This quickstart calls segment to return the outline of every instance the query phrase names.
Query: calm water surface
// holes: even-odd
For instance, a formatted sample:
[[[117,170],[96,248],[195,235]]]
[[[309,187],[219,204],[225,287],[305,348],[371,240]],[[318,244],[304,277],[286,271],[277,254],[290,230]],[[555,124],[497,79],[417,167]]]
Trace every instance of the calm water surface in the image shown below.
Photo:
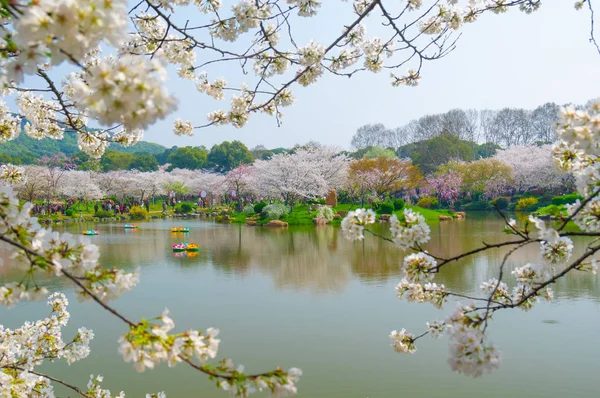
[[[394,353],[387,338],[391,330],[404,328],[419,333],[427,320],[443,319],[453,304],[440,311],[427,304],[410,304],[396,299],[394,288],[400,278],[401,251],[388,243],[369,237],[362,243],[345,242],[338,227],[300,227],[279,230],[193,221],[183,223],[193,229],[183,240],[200,243],[201,251],[195,258],[175,258],[169,247],[183,239],[169,232],[171,227],[182,222],[159,221],[140,224],[139,231],[124,230],[122,224],[99,224],[100,235],[90,238],[101,247],[101,264],[129,269],[140,266],[143,274],[140,285],[113,304],[131,319],[158,316],[166,306],[171,312],[178,329],[220,327],[222,340],[220,354],[245,365],[249,372],[296,366],[304,370],[299,397],[355,398],[428,397],[599,397],[600,389],[596,380],[600,366],[600,281],[587,274],[569,276],[555,285],[556,302],[541,304],[528,313],[514,310],[497,315],[491,329],[491,338],[504,352],[503,366],[494,373],[475,380],[451,372],[447,364],[447,340],[420,339],[417,354],[409,356]],[[148,392],[166,391],[168,397],[227,397],[202,376],[182,365],[170,369],[166,365],[139,375],[117,352],[117,338],[126,332],[125,326],[91,302],[78,303],[68,287],[72,318],[65,334],[70,337],[79,325],[95,330],[91,356],[76,365],[53,364],[43,370],[83,387],[91,373],[104,375],[104,385],[115,393],[122,390],[130,397],[139,397]],[[445,257],[479,246],[481,241],[492,242],[503,239],[501,221],[493,216],[473,214],[466,220],[433,225],[429,250]],[[482,281],[496,275],[502,251],[494,250],[443,270],[436,280],[457,292],[468,293]],[[15,328],[24,321],[41,318],[49,311],[42,303],[23,303],[10,310],[0,308],[0,323]],[[536,246],[517,253],[511,265],[537,259]],[[0,268],[0,282],[5,282],[19,277],[7,268]],[[66,226],[65,230],[77,233],[94,225]],[[56,289],[63,289],[52,280],[47,282]]]

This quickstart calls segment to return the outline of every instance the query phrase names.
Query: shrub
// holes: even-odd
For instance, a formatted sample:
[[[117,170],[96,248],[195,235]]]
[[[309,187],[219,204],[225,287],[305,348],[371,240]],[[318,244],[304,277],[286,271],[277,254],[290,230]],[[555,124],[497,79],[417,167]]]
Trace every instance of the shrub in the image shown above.
[[[321,217],[327,220],[327,221],[331,221],[333,219],[334,213],[332,208],[328,206],[323,206],[318,209],[317,213],[317,217]]]
[[[248,213],[246,214],[254,213],[254,206],[250,204],[247,204],[243,209],[243,213]]]
[[[192,204],[188,203],[182,203],[181,205],[181,209],[182,213],[190,213],[194,208],[194,206]]]
[[[274,203],[276,204],[272,204],[265,206],[262,210],[262,214],[264,214],[267,218],[274,219],[279,219],[284,216],[288,214],[289,210],[289,209],[286,205],[279,203]]]
[[[547,195],[543,195],[539,200],[540,204],[545,203],[543,204],[547,205],[551,204],[551,201],[553,197],[552,195],[545,194]]]
[[[428,198],[427,196],[419,199],[418,203],[417,201],[417,206],[425,208],[437,209],[439,206],[438,198],[429,196]]]
[[[558,218],[562,216],[564,211],[564,206],[562,205],[559,206],[555,205],[548,205],[548,206],[538,209],[537,213],[540,215],[550,215]]]
[[[193,211],[195,207],[191,203],[183,202],[184,203],[177,204],[174,209],[175,213],[180,214],[185,214],[189,213]]]
[[[265,202],[260,202],[256,204],[255,204],[253,209],[255,213],[260,214],[264,208],[269,204]]]
[[[498,209],[503,210],[508,208],[509,204],[510,203],[509,198],[504,197],[500,197],[490,201],[490,205],[492,206],[496,206]]]
[[[323,198],[320,198],[316,199],[309,199],[307,202],[308,205],[315,204],[320,204],[324,205],[325,203],[325,199]]]
[[[74,214],[74,210],[72,209],[67,209],[65,212],[65,216],[70,217],[72,217]]]
[[[515,205],[515,210],[520,211],[526,211],[531,210],[537,205],[538,201],[538,199],[534,197],[529,197],[527,198],[523,198],[518,201],[516,207]]]
[[[337,192],[338,198],[338,204],[346,204],[353,203],[353,197],[348,190],[340,190]]]
[[[393,199],[393,202],[394,210],[398,211],[403,209],[405,205],[405,201],[402,199]]]
[[[100,210],[95,213],[95,217],[100,218],[104,218],[113,217],[114,215],[114,213],[112,211]]]
[[[560,196],[556,196],[551,199],[552,204],[557,206],[567,204],[571,204],[575,203],[578,199],[580,200],[584,199],[577,193],[573,193],[569,194]]]
[[[394,205],[392,202],[388,201],[386,202],[384,202],[380,203],[378,210],[380,213],[385,214],[392,214],[394,210]]]
[[[469,203],[464,206],[465,210],[473,211],[473,210],[477,211],[482,210],[488,210],[489,206],[490,205],[486,202],[482,201],[476,201]]]
[[[136,220],[143,220],[147,219],[148,215],[147,210],[139,206],[133,206],[130,210],[129,215],[131,219]]]

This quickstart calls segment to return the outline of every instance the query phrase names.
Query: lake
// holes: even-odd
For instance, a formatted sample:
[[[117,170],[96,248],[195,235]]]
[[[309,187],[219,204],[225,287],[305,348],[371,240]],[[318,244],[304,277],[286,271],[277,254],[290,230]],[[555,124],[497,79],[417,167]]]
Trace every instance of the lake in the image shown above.
[[[100,247],[102,266],[130,269],[141,266],[141,284],[112,304],[131,319],[155,317],[168,307],[179,331],[215,327],[221,330],[220,358],[230,357],[251,373],[294,366],[303,369],[298,396],[323,398],[470,397],[598,397],[600,391],[595,379],[600,368],[600,281],[589,273],[569,275],[554,286],[555,302],[539,304],[527,313],[511,309],[498,314],[491,323],[490,338],[505,353],[501,369],[475,380],[452,372],[446,362],[448,356],[447,339],[435,340],[427,337],[418,341],[416,355],[396,354],[391,347],[388,336],[391,330],[404,328],[419,335],[428,320],[442,320],[455,306],[450,302],[441,311],[428,304],[413,304],[397,300],[394,287],[399,281],[403,251],[370,235],[362,242],[345,242],[338,227],[292,227],[282,230],[205,222],[171,220],[140,223],[140,230],[124,230],[123,224],[73,225],[56,228],[75,233],[94,227],[101,233],[89,238]],[[104,386],[114,393],[124,390],[127,397],[143,397],[145,393],[163,391],[170,397],[227,397],[205,377],[181,364],[171,369],[165,365],[139,374],[119,356],[117,338],[126,332],[126,326],[92,302],[78,303],[70,287],[66,288],[72,316],[65,335],[71,337],[78,326],[90,327],[96,335],[88,358],[70,367],[63,363],[44,366],[41,370],[84,388],[91,373],[104,375]],[[501,232],[503,222],[495,215],[470,213],[467,219],[432,225],[432,241],[425,247],[435,254],[447,256],[507,238]],[[493,250],[445,267],[434,281],[463,294],[473,293],[480,282],[496,275],[503,251]],[[43,318],[49,311],[43,303],[21,303],[11,310],[0,308],[0,323],[15,328],[25,321]],[[174,257],[170,246],[183,240],[201,245],[197,257]],[[538,260],[538,245],[531,245],[513,256],[510,266]],[[12,270],[0,266],[0,282],[8,282],[20,277]],[[192,231],[184,236],[170,233],[171,226],[188,225]],[[52,279],[43,282],[55,289],[64,289]],[[75,396],[69,392],[59,396]]]

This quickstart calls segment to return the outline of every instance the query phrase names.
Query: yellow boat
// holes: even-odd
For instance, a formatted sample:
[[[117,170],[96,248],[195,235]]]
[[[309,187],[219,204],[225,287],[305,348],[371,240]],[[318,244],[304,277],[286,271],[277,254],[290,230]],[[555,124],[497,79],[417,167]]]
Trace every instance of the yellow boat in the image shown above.
[[[199,251],[199,247],[198,245],[194,243],[191,243],[187,245],[185,250],[189,252],[197,252]]]

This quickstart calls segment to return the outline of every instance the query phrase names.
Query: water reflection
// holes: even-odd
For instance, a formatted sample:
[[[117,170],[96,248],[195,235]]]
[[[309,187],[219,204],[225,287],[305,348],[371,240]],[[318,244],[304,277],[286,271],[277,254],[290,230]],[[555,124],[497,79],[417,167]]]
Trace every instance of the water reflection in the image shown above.
[[[171,233],[172,222],[159,221],[140,224],[140,228],[134,230],[124,229],[122,224],[104,224],[97,227],[101,234],[90,239],[101,247],[101,264],[106,267],[116,266],[128,269],[166,264],[184,269],[192,269],[209,265],[225,276],[243,277],[255,273],[268,275],[278,288],[326,292],[342,292],[354,275],[364,283],[381,284],[399,279],[402,259],[405,253],[388,242],[371,236],[360,242],[347,242],[338,227],[299,227],[284,229],[273,229],[240,225],[222,225],[196,221],[187,223],[191,228],[191,233]],[[501,233],[502,219],[493,215],[484,214],[471,216],[467,219],[435,224],[431,227],[432,239],[426,246],[427,250],[440,256],[449,257],[481,246],[483,242],[494,243],[511,238]],[[489,250],[443,268],[437,279],[451,289],[463,293],[473,293],[480,282],[497,276],[502,257],[509,248]],[[556,284],[554,290],[559,297],[600,297],[599,280],[586,274],[573,274]],[[534,243],[513,254],[507,265],[509,269],[529,261],[539,261],[539,245]],[[198,243],[201,249],[198,253],[173,253],[171,246],[182,241]],[[19,279],[19,272],[4,266],[0,268],[0,278],[5,281]],[[63,228],[75,234],[87,229],[88,225],[77,225]],[[386,234],[388,225],[377,224],[372,227],[379,233]],[[5,248],[0,254],[5,263],[11,263]],[[584,239],[577,239],[576,246],[580,252]]]
[[[184,223],[192,229],[188,235],[172,234],[169,228],[183,224],[162,221],[141,223],[138,231],[126,231],[121,224],[99,224],[100,235],[90,238],[101,247],[103,267],[142,268],[142,283],[113,304],[133,320],[157,315],[167,306],[176,320],[178,331],[213,326],[222,328],[223,355],[246,365],[249,371],[262,371],[276,365],[284,367],[297,366],[305,370],[299,397],[350,398],[391,398],[401,395],[432,398],[595,397],[598,389],[593,380],[597,372],[600,342],[598,317],[600,285],[590,274],[571,274],[554,287],[558,300],[552,304],[542,303],[531,312],[509,311],[499,314],[490,331],[493,339],[505,352],[504,364],[496,373],[475,381],[452,373],[447,366],[446,341],[423,341],[417,355],[408,357],[393,353],[386,338],[390,330],[404,326],[411,331],[421,331],[425,321],[444,318],[450,306],[441,312],[430,306],[397,301],[392,287],[400,279],[400,266],[404,253],[387,242],[368,236],[364,242],[346,242],[337,227],[300,227],[283,230],[196,222]],[[68,290],[72,320],[64,334],[70,336],[83,324],[98,334],[92,343],[92,355],[76,367],[58,363],[47,367],[55,376],[80,385],[93,373],[105,375],[106,387],[136,397],[151,391],[165,391],[170,398],[204,397],[217,398],[227,395],[186,367],[162,367],[139,375],[117,353],[117,339],[127,330],[118,320],[92,303],[78,303]],[[466,220],[433,225],[429,251],[448,256],[505,238],[499,218],[486,215],[472,215]],[[481,281],[496,275],[504,250],[492,250],[444,268],[437,279],[456,291],[467,293]],[[10,312],[0,307],[0,322],[11,327],[45,316],[48,308],[39,303],[23,303]],[[538,259],[538,248],[535,244],[520,250],[508,266]],[[199,253],[173,253],[172,245],[181,241],[193,242],[200,245]],[[0,282],[19,279],[19,273],[5,265],[0,267]],[[95,225],[67,226],[63,228],[76,234]],[[54,289],[62,289],[53,277],[42,281]],[[10,261],[6,250],[0,249],[5,264]],[[379,232],[385,233],[387,225],[377,225]],[[578,336],[564,345],[565,336]],[[56,396],[71,396],[64,391]]]

